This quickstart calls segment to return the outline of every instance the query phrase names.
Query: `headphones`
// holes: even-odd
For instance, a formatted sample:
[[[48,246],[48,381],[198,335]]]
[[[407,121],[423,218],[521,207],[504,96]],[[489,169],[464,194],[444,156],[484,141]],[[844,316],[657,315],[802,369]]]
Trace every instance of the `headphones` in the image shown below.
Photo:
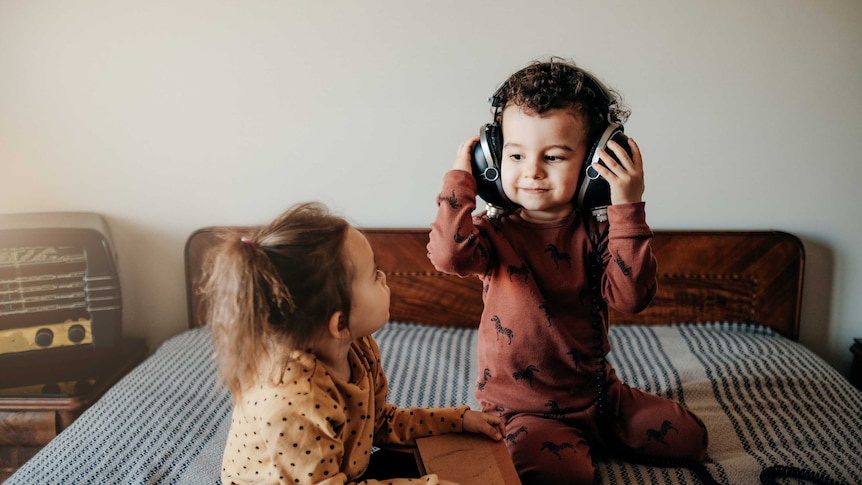
[[[632,156],[623,125],[610,121],[609,108],[612,98],[608,89],[597,79],[587,72],[573,67],[583,74],[583,78],[586,84],[601,97],[605,104],[606,118],[601,126],[592,128],[592,133],[600,133],[593,140],[586,155],[574,201],[578,207],[590,211],[599,222],[606,220],[607,207],[610,203],[610,188],[608,183],[591,165],[596,162],[604,165],[599,156],[599,148],[605,148],[610,140],[616,141]],[[504,108],[501,97],[508,84],[504,83],[488,100],[494,109],[494,122],[487,124],[480,128],[480,139],[472,147],[471,167],[473,175],[477,182],[477,193],[487,204],[487,214],[491,219],[521,207],[509,199],[503,190],[501,174],[503,138],[500,124],[496,121],[500,110]],[[616,160],[617,158],[612,151],[607,151]]]

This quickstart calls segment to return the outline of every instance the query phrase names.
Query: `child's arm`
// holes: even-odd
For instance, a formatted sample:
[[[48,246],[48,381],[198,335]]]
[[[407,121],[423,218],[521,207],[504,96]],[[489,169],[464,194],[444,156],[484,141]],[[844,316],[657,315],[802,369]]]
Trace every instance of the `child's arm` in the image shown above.
[[[656,262],[650,247],[652,233],[646,221],[642,195],[644,191],[644,176],[641,152],[634,139],[629,138],[629,146],[633,152],[631,158],[620,145],[613,141],[609,142],[608,146],[618,158],[619,163],[602,150],[600,156],[606,167],[599,164],[592,165],[610,184],[612,205],[608,209],[608,220],[609,228],[607,245],[602,256],[604,271],[602,281],[603,296],[613,308],[626,313],[637,313],[650,303],[656,291]]]
[[[476,137],[472,137],[461,144],[452,170],[445,174],[443,187],[437,199],[438,210],[435,220],[431,225],[430,241],[428,245],[428,257],[437,270],[462,276],[485,273],[489,258],[489,244],[474,224],[472,214],[476,207],[476,182],[470,171],[470,149]]]
[[[495,440],[503,439],[502,419],[498,416],[470,410],[469,406],[437,408],[400,408],[393,404],[387,402],[388,390],[388,381],[380,364],[380,354],[376,341],[371,337],[367,337],[359,343],[367,348],[366,353],[375,388],[375,427],[374,443],[378,445],[383,444],[391,444],[405,446],[414,446],[417,438],[448,433],[471,432],[484,434]]]
[[[255,408],[267,409],[271,412],[247,418],[262,421],[267,426],[255,428],[267,444],[267,449],[251,450],[227,450],[225,454],[232,453],[239,466],[257,469],[261,480],[267,483],[310,483],[320,485],[380,485],[384,484],[401,485],[413,484],[434,485],[443,484],[436,475],[428,475],[421,479],[388,479],[383,482],[371,479],[359,482],[349,482],[343,462],[352,458],[343,441],[338,435],[336,422],[342,422],[346,417],[332,414],[341,407],[325,393],[312,391],[291,396],[286,407],[281,402],[278,407],[266,405],[261,398]],[[371,452],[370,441],[366,446],[353,448],[351,453]],[[223,483],[230,483],[230,478],[223,477]]]
[[[613,205],[608,208],[608,221],[609,227],[607,245],[602,255],[604,271],[602,277],[602,290],[603,296],[610,306],[623,313],[637,313],[644,309],[651,301],[655,294],[657,286],[656,278],[657,264],[650,245],[652,233],[645,220],[644,202],[629,204]]]
[[[416,439],[428,436],[451,433],[471,432],[485,435],[494,440],[500,440],[503,436],[503,426],[501,417],[492,414],[471,410],[466,405],[453,408],[399,408],[392,404],[387,403],[379,409],[377,430],[374,440],[375,444],[393,444],[403,446],[414,446]]]

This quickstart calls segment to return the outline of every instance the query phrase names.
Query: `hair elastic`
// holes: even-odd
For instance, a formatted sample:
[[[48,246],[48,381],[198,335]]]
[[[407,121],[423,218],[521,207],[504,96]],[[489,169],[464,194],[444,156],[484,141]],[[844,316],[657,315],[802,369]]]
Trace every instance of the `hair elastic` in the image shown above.
[[[252,247],[255,247],[255,245],[254,241],[249,238],[243,236],[240,239],[241,242],[248,245]]]

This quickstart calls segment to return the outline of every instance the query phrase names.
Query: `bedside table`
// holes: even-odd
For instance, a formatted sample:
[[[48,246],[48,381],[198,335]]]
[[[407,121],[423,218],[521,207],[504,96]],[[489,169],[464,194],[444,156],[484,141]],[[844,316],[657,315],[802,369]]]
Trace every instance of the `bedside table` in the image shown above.
[[[854,343],[850,348],[853,355],[853,359],[850,377],[851,383],[858,389],[862,390],[862,338],[854,339]]]
[[[68,426],[107,391],[114,384],[147,356],[148,351],[144,340],[127,338],[119,346],[106,349],[83,349],[65,348],[0,356],[0,484],[59,433]]]

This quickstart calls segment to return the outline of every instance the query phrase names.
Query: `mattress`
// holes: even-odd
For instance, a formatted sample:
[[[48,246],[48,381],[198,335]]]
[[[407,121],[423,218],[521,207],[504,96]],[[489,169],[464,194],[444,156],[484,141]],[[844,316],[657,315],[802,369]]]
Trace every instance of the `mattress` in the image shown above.
[[[719,483],[757,484],[762,469],[775,465],[794,465],[850,484],[862,483],[862,394],[814,353],[766,328],[747,324],[716,323],[712,324],[655,326],[613,326],[609,332],[613,351],[608,357],[623,382],[682,403],[703,418],[710,434],[706,468]],[[166,341],[148,359],[130,373],[8,480],[6,485],[58,483],[217,484],[222,453],[230,420],[230,401],[227,391],[216,382],[209,328],[191,329]],[[391,323],[376,333],[390,385],[390,401],[402,406],[456,406],[466,403],[478,409],[473,392],[478,367],[475,358],[477,330]],[[645,484],[649,483],[688,484],[700,483],[690,470],[639,465],[599,456],[597,462],[601,483]]]

